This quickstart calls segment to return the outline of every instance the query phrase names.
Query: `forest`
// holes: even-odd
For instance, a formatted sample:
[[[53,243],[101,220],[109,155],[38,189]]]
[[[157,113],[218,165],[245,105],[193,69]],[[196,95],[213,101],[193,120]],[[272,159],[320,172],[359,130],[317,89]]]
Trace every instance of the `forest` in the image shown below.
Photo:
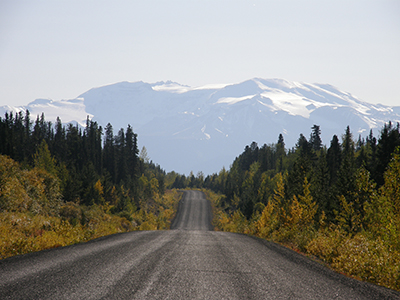
[[[165,191],[165,182],[168,178],[163,170],[148,159],[145,148],[140,155],[137,144],[137,136],[129,125],[125,131],[122,127],[115,136],[111,123],[104,129],[95,122],[88,118],[84,129],[72,124],[64,126],[59,118],[54,124],[45,120],[44,114],[32,121],[28,110],[24,113],[6,113],[4,118],[0,118],[0,242],[0,259],[19,254],[86,241],[104,235],[133,230],[168,229],[175,212],[180,195],[176,190]]]
[[[395,125],[389,122],[381,129],[379,138],[375,138],[371,131],[365,139],[361,135],[355,140],[348,126],[340,140],[337,136],[333,136],[328,149],[323,145],[320,137],[321,131],[318,125],[312,126],[309,140],[301,133],[295,147],[286,150],[283,137],[279,135],[277,143],[259,147],[255,142],[245,147],[244,152],[235,159],[229,170],[222,169],[219,173],[208,176],[203,180],[196,178],[192,180],[199,188],[204,188],[214,205],[214,224],[219,230],[244,233],[274,241],[321,261],[337,271],[362,280],[368,281],[394,289],[400,290],[400,131],[399,124]]]

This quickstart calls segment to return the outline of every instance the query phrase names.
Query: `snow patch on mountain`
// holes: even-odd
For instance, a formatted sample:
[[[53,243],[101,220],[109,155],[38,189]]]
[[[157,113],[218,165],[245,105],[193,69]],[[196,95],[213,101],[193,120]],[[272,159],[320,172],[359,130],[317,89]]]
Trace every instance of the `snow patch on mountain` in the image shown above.
[[[206,85],[205,85],[193,88],[193,90],[217,90],[225,88],[227,86],[232,85],[230,84],[208,84]]]
[[[223,97],[217,100],[219,101],[215,102],[218,104],[223,103],[225,103],[229,105],[235,104],[242,101],[246,100],[251,99],[257,95],[248,95],[250,96],[236,97]]]
[[[157,83],[151,87],[154,91],[167,92],[176,93],[180,94],[188,92],[188,91],[193,89],[189,87],[182,85],[179,84],[174,82],[168,81],[169,82],[163,82]]]
[[[37,99],[26,106],[21,106],[17,107],[7,106],[0,107],[0,114],[3,116],[7,111],[16,113],[23,112],[29,110],[32,118],[39,116],[44,112],[46,120],[53,122],[59,117],[60,117],[63,123],[77,123],[81,125],[81,126],[85,126],[87,117],[93,118],[93,114],[87,112],[86,109],[83,98],[75,98],[77,99],[65,100]]]
[[[270,108],[274,111],[280,110],[285,111],[292,115],[299,115],[305,118],[309,118],[310,112],[307,107],[313,102],[305,100],[302,96],[292,93],[283,92],[278,90],[274,90],[272,91],[264,92],[260,95],[263,97],[271,100],[273,104]]]

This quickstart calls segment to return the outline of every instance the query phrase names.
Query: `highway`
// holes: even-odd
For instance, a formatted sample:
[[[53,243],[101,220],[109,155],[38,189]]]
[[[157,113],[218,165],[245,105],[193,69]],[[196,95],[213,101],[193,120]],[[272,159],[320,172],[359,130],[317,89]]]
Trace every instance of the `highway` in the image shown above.
[[[211,205],[200,191],[185,191],[180,203],[177,215],[169,231],[139,231],[114,235],[97,239],[86,243],[8,258],[0,261],[0,299],[347,299],[400,299],[400,294],[394,291],[352,279],[336,273],[302,255],[271,242],[240,234],[213,231],[211,224]]]

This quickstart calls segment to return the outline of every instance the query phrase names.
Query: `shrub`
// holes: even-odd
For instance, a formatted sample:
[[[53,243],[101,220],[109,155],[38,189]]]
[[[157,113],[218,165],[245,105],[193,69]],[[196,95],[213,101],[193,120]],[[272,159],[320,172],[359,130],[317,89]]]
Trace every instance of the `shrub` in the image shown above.
[[[333,258],[332,266],[337,270],[356,277],[362,280],[368,281],[394,289],[400,290],[400,253],[386,246],[384,242],[380,239],[375,240],[371,240],[361,233],[360,233],[355,236],[344,239],[338,250],[339,254],[338,256]]]

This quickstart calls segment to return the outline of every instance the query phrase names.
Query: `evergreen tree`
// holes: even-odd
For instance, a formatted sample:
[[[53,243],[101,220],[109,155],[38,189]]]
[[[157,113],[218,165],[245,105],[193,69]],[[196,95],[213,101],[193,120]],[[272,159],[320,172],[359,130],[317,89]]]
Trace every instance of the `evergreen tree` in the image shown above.
[[[14,141],[13,134],[12,125],[14,120],[12,111],[10,114],[6,113],[5,116],[4,124],[5,130],[4,141],[5,139],[4,146],[4,154],[9,156],[14,159],[14,154],[13,139]]]
[[[293,165],[292,169],[289,172],[287,179],[286,190],[285,192],[290,198],[294,195],[298,195],[302,193],[304,180],[305,177],[309,178],[311,177],[312,163],[311,159],[312,155],[312,150],[311,145],[304,136],[305,135],[301,134],[296,145],[296,160]]]
[[[339,142],[338,138],[335,134],[330,142],[330,146],[327,153],[327,162],[329,170],[329,176],[330,182],[329,186],[333,186],[336,184],[339,170],[342,163],[342,155],[341,146]]]
[[[121,128],[118,133],[117,137],[115,138],[116,154],[115,152],[116,158],[117,182],[120,183],[124,180],[126,179],[127,173],[127,166],[125,140],[125,135],[124,130],[125,129]]]
[[[355,173],[356,169],[355,160],[355,144],[353,140],[351,131],[348,125],[346,131],[343,137],[342,146],[342,162],[340,168],[337,185],[338,194],[339,196],[343,195],[346,199],[347,202],[353,202],[354,198],[352,193],[356,187],[356,180]]]
[[[98,126],[97,122],[93,122],[88,117],[86,122],[86,126],[83,137],[84,148],[85,150],[85,160],[92,163],[97,173],[100,174],[102,169],[101,144],[101,140],[102,130],[101,126]]]
[[[330,211],[330,212],[337,208],[332,206],[331,196],[329,188],[329,180],[330,182],[329,170],[327,160],[327,152],[325,147],[320,150],[320,156],[317,164],[314,168],[314,173],[311,180],[311,187],[310,187],[313,197],[318,205],[320,215],[324,210],[325,214]],[[333,219],[333,213],[332,216]]]
[[[257,199],[257,195],[260,184],[260,179],[259,166],[260,166],[258,162],[254,162],[250,167],[249,171],[246,172],[244,180],[242,186],[242,191],[238,208],[242,211],[243,215],[248,219],[250,219]]]
[[[14,150],[13,149],[14,154],[14,158],[18,161],[23,161],[24,159],[25,152],[24,147],[24,139],[25,135],[24,128],[24,119],[22,113],[23,112],[20,112],[15,114],[14,123],[12,124],[13,128],[13,140],[12,142]]]
[[[67,166],[71,168],[74,167],[75,171],[81,171],[85,160],[83,156],[83,151],[82,134],[78,127],[78,125],[74,126],[71,122],[67,127],[66,134],[67,156]]]
[[[112,182],[117,183],[116,172],[115,143],[113,132],[113,128],[111,124],[109,122],[105,128],[105,136],[103,150],[103,163],[104,167],[108,172],[111,176]]]
[[[278,146],[272,145],[271,146],[264,144],[259,150],[259,156],[260,168],[261,172],[264,172],[270,170],[275,170],[276,166],[275,156],[277,156],[278,149],[277,151]],[[281,166],[279,166],[278,169],[281,169]],[[284,153],[284,147],[282,152]],[[283,160],[283,156],[282,158],[281,162]]]
[[[375,171],[376,167],[376,157],[377,143],[377,139],[373,136],[373,132],[371,128],[369,135],[366,139],[367,162],[367,169],[371,172],[371,176],[374,177],[372,173]]]
[[[391,155],[398,146],[400,146],[400,126],[398,122],[395,128],[390,121],[389,123],[384,125],[384,127],[381,132],[380,139],[379,137],[378,144],[376,154],[376,166],[373,178],[377,183],[380,187],[384,182],[383,175],[386,170],[391,158]]]
[[[128,170],[128,174],[134,181],[138,171],[138,155],[139,153],[137,145],[137,134],[134,133],[131,126],[129,124],[126,131],[125,139],[126,155]]]
[[[67,156],[66,133],[65,128],[62,124],[61,120],[58,116],[56,122],[55,126],[54,145],[53,144],[54,154],[55,156],[58,161],[62,161],[66,162]]]
[[[282,134],[280,134],[278,138],[277,147],[276,145],[276,150],[277,164],[278,168],[277,170],[278,172],[282,172],[283,168],[283,160],[285,156],[285,146],[284,139]]]
[[[309,143],[310,143],[313,150],[315,151],[319,151],[322,147],[322,141],[320,137],[321,132],[320,127],[320,126],[314,124],[312,128],[312,132],[310,136],[310,140]]]
[[[30,114],[29,110],[26,110],[24,119],[24,123],[25,139],[25,146],[30,147],[30,142],[29,142],[31,135],[32,122],[30,118]]]
[[[309,158],[311,157],[311,153],[312,147],[311,143],[309,143],[302,133],[300,136],[296,145],[296,151],[299,153],[300,157]]]

